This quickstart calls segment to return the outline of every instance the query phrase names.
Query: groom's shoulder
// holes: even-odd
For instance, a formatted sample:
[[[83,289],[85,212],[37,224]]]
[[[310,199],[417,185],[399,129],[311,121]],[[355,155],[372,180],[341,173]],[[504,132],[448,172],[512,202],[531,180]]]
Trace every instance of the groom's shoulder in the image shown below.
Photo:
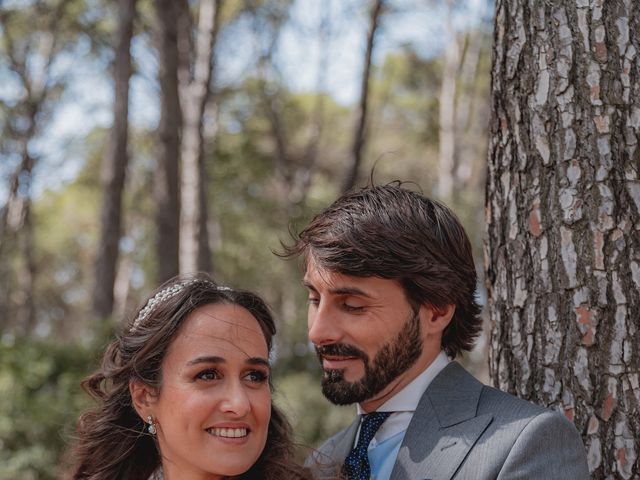
[[[574,424],[560,411],[540,405],[485,384],[476,379],[459,364],[450,365],[447,377],[440,380],[439,395],[449,401],[444,403],[442,397],[438,401],[439,405],[435,409],[443,419],[453,418],[450,412],[459,408],[465,409],[468,417],[483,417],[489,420],[482,435],[485,445],[491,445],[495,452],[503,448],[508,452],[517,440],[526,450],[529,445],[542,445],[549,444],[548,438],[561,439],[567,450],[571,448],[576,452],[584,452],[582,441]],[[446,387],[449,391],[446,396],[442,390]],[[584,459],[580,457],[582,464]]]
[[[540,432],[546,432],[546,435],[562,435],[578,443],[579,434],[573,422],[564,414],[558,410],[536,404],[530,401],[489,386],[484,386],[478,408],[478,415],[492,414],[495,424],[493,428],[502,426],[508,430],[520,432],[528,432],[527,435],[536,435]]]
[[[507,415],[515,414],[529,416],[534,416],[549,410],[530,401],[483,383],[457,362],[452,361],[439,377],[438,382],[434,381],[434,387],[437,383],[441,392],[444,388],[449,391],[447,396],[450,401],[458,394],[467,399],[470,394],[477,398],[477,415],[488,413]]]
[[[457,362],[451,362],[443,376],[450,377],[441,379],[441,388],[447,386],[450,391],[448,398],[451,404],[461,403],[452,398],[459,394],[465,398],[472,391],[476,392],[477,398],[476,415],[490,414],[494,419],[494,421],[508,423],[519,420],[526,422],[537,417],[546,418],[553,423],[557,422],[564,423],[571,423],[562,413],[540,405],[512,394],[485,384],[481,382]],[[453,385],[458,386],[457,393],[450,392],[454,389]]]
[[[525,416],[535,416],[550,410],[540,405],[488,385],[483,385],[478,404],[478,414],[489,413],[499,414],[501,416],[508,416],[512,415]]]

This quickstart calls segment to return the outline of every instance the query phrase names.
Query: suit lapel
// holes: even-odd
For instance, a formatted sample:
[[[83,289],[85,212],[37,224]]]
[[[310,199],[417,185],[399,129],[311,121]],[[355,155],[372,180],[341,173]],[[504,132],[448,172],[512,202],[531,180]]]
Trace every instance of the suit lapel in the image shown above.
[[[329,479],[334,480],[338,477],[344,461],[351,450],[353,445],[360,421],[359,415],[350,426],[337,435],[327,444],[322,447],[322,452],[316,452],[312,463],[305,465],[314,469],[314,479],[318,480]]]
[[[338,461],[341,466],[353,447],[353,446],[360,421],[360,416],[357,416],[350,426],[346,429],[344,433],[336,442],[333,448],[333,452],[331,456],[334,461]]]
[[[476,416],[477,406],[483,385],[467,372],[457,362],[451,362],[432,382],[421,399],[406,433],[391,476],[391,480],[414,480],[419,479],[450,480],[477,440],[494,418],[490,415]]]

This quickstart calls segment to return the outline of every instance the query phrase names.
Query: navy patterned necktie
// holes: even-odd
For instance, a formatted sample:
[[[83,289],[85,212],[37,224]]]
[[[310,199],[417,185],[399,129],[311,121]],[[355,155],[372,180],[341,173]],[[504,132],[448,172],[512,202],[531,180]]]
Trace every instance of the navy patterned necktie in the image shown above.
[[[391,412],[374,412],[363,416],[363,420],[361,424],[359,436],[357,444],[351,451],[344,461],[343,471],[347,476],[348,480],[369,480],[371,473],[368,455],[368,446],[383,422],[387,419]]]

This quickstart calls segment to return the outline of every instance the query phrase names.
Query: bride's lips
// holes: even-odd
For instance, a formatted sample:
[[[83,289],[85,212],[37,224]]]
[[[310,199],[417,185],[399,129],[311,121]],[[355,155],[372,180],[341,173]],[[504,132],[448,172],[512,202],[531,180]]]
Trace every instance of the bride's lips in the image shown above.
[[[251,430],[247,424],[233,422],[235,423],[219,423],[205,429],[206,432],[221,442],[233,444],[242,444],[247,442],[250,434]]]

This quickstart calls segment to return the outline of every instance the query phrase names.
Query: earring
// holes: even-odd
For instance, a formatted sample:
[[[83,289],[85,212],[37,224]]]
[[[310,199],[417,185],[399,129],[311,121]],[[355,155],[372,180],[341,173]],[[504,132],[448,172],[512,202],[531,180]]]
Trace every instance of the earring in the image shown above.
[[[147,428],[148,432],[152,435],[155,435],[157,432],[156,426],[153,419],[151,415],[148,415],[147,418],[148,427]]]

